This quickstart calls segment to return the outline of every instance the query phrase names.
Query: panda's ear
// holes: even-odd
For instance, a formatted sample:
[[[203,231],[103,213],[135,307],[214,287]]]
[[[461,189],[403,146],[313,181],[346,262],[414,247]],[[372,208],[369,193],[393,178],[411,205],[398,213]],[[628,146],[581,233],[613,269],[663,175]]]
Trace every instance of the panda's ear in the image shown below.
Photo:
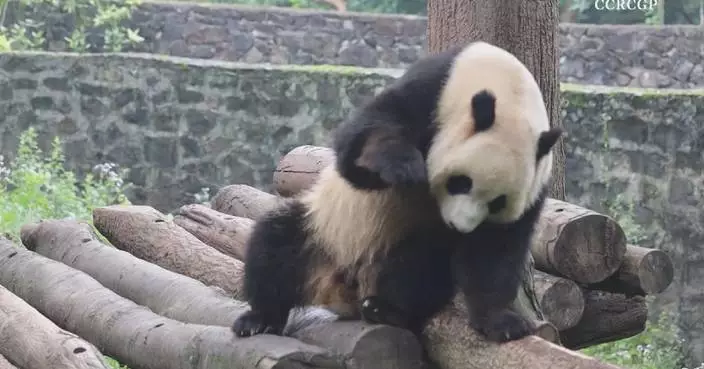
[[[550,151],[564,131],[558,127],[554,127],[549,130],[541,133],[538,140],[537,155],[536,160],[540,160],[544,156]]]
[[[473,96],[471,102],[471,111],[474,122],[474,129],[475,133],[487,130],[494,124],[495,118],[495,97],[487,90],[482,90]]]

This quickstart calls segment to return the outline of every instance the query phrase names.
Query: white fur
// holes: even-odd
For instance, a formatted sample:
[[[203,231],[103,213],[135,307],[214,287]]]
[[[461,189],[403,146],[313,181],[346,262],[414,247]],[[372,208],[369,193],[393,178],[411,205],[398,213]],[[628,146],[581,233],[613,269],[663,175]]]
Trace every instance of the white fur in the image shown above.
[[[433,198],[424,191],[405,192],[399,189],[390,189],[378,191],[364,191],[356,189],[343,179],[332,164],[322,170],[316,183],[300,198],[308,210],[308,220],[309,234],[313,235],[315,244],[322,245],[339,266],[351,266],[359,261],[370,262],[374,253],[386,251],[402,237],[415,228],[432,225],[433,215],[439,221]]]
[[[431,146],[427,161],[432,193],[438,199],[444,221],[462,232],[470,232],[484,220],[502,223],[516,221],[537,199],[541,190],[549,181],[552,167],[552,153],[547,153],[536,167],[537,142],[541,133],[550,129],[548,116],[541,92],[535,79],[525,66],[512,54],[498,47],[482,42],[474,42],[463,50],[455,59],[445,86],[439,100],[437,114],[438,133]],[[495,96],[495,123],[486,131],[475,133],[471,107],[472,96],[485,89]],[[473,189],[466,195],[448,195],[445,184],[450,175],[466,175],[473,180]],[[507,195],[507,207],[495,214],[489,214],[488,203],[501,194]]]

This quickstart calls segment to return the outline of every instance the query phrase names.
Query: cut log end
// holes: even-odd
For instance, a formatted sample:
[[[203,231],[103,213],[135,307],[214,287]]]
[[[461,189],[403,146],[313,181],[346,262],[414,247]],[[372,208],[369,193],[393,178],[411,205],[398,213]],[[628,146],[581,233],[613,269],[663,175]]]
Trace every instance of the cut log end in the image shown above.
[[[622,293],[628,295],[640,295],[655,294],[663,292],[671,283],[674,277],[674,268],[671,259],[666,253],[661,250],[641,247],[633,245],[628,245],[623,264],[614,275],[599,283],[588,285],[588,289],[601,290],[616,293]]]
[[[604,280],[616,272],[623,261],[626,250],[626,240],[625,233],[617,222],[610,217],[573,204],[553,199],[548,199],[537,228],[537,236],[532,248],[538,269],[549,273],[562,276],[580,283],[596,283]]]
[[[667,254],[661,250],[638,247],[634,252],[633,258],[639,258],[637,275],[641,289],[648,294],[655,294],[664,291],[671,283],[674,277],[674,268],[671,260]]]
[[[576,325],[581,318],[584,310],[584,300],[582,291],[578,285],[573,281],[536,271],[534,277],[536,294],[540,300],[541,307],[547,320],[553,323],[560,330],[568,329]]]

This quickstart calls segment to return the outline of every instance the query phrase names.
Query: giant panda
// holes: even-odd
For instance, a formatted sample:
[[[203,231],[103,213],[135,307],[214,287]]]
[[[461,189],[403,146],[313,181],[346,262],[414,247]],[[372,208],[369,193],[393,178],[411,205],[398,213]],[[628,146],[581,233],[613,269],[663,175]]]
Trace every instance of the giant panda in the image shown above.
[[[238,317],[233,324],[234,333],[240,337],[263,333],[281,334],[291,308],[318,304],[337,314],[340,319],[362,319],[374,323],[396,325],[420,335],[426,322],[450,301],[458,288],[464,295],[469,309],[468,323],[488,339],[499,343],[532,334],[535,326],[509,308],[518,290],[533,231],[547,193],[552,161],[551,150],[563,131],[551,128],[542,95],[532,73],[512,54],[486,42],[475,42],[423,58],[411,66],[404,74],[352,114],[332,136],[336,162],[322,170],[316,183],[301,195],[287,201],[257,220],[247,244],[244,287],[251,309]]]

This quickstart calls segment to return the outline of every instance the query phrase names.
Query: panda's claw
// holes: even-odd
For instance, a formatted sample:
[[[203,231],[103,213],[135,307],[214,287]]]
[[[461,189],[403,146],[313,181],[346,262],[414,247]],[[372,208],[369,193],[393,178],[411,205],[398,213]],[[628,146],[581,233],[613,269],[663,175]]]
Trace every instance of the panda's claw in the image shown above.
[[[508,309],[495,313],[484,319],[473,321],[471,326],[480,333],[485,336],[487,340],[500,343],[520,339],[535,333],[535,326],[529,320],[518,314]]]
[[[362,319],[371,324],[377,324],[390,325],[400,327],[407,328],[408,324],[401,313],[401,312],[396,309],[392,306],[376,296],[369,296],[362,301],[361,310]]]
[[[259,312],[251,310],[240,315],[235,321],[232,326],[232,330],[237,337],[248,337],[260,334],[278,334],[283,329],[277,325],[267,323]]]

